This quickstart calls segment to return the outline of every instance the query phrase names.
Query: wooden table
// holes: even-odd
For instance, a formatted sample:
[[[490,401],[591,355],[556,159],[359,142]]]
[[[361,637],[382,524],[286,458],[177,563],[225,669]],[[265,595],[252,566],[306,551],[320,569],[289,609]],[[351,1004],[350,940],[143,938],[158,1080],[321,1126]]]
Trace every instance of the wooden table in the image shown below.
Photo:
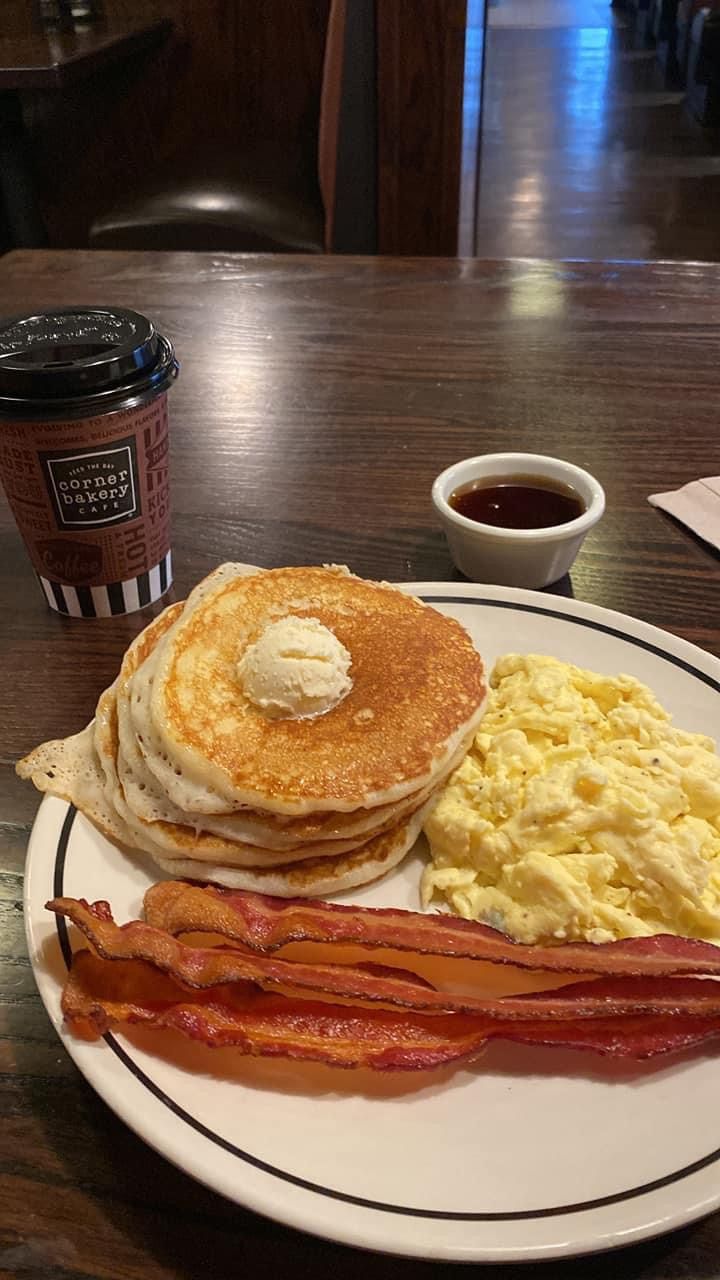
[[[38,204],[30,144],[26,135],[23,113],[23,94],[37,90],[62,90],[125,60],[136,58],[166,37],[172,26],[169,19],[141,19],[132,21],[94,22],[85,27],[38,30],[25,36],[0,36],[0,228],[4,221],[12,245],[37,247],[46,243],[47,236]]]
[[[514,447],[562,455],[593,470],[607,489],[608,511],[572,571],[575,596],[639,616],[720,654],[719,559],[704,545],[647,504],[647,494],[717,471],[719,267],[675,264],[601,264],[22,252],[0,259],[0,297],[8,313],[77,301],[129,305],[151,316],[176,343],[183,370],[170,398],[177,597],[223,558],[264,564],[345,562],[361,574],[399,580],[452,579],[456,576],[430,507],[430,481],[446,464],[473,453]],[[114,677],[124,648],[153,610],[119,621],[74,623],[47,610],[5,505],[0,510],[0,564],[3,746],[0,779],[0,1055],[0,1276],[223,1279],[240,1274],[381,1278],[459,1275],[453,1267],[367,1256],[295,1233],[223,1202],[146,1149],[89,1089],[62,1050],[36,995],[22,934],[22,860],[38,796],[14,777],[13,760],[37,742],[77,730],[91,717],[99,691]],[[720,1216],[667,1237],[594,1260],[542,1265],[547,1277],[675,1279],[720,1277]],[[525,1269],[505,1267],[503,1277],[525,1276]]]
[[[116,20],[110,23],[99,21],[84,26],[39,30],[26,36],[0,37],[0,91],[63,88],[118,62],[141,53],[156,41],[166,36],[172,25],[169,19],[153,19],[122,23]]]

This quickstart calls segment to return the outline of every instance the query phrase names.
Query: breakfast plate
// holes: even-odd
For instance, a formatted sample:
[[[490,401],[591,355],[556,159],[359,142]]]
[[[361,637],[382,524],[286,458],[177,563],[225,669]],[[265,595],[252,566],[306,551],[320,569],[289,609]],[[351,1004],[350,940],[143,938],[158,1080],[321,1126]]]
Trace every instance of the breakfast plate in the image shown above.
[[[189,1174],[233,1201],[294,1227],[350,1245],[416,1257],[480,1262],[543,1259],[616,1247],[669,1230],[720,1207],[720,1122],[717,1118],[717,1053],[709,1050],[633,1065],[566,1050],[494,1043],[472,1066],[415,1074],[344,1072],[324,1066],[242,1058],[231,1049],[210,1049],[138,1029],[91,1044],[75,1039],[63,1028],[59,994],[73,943],[64,923],[44,909],[54,894],[108,900],[118,922],[139,916],[145,889],[159,876],[148,859],[120,852],[70,806],[50,796],[43,800],[31,835],[25,881],[25,915],[31,963],[49,1016],[80,1071],[105,1101],[144,1141]],[[680,727],[713,735],[720,718],[720,661],[644,623],[582,602],[501,587],[426,582],[404,587],[465,625],[488,665],[509,651],[544,653],[612,676],[624,671],[650,686]],[[421,848],[382,881],[341,896],[340,901],[418,910]]]

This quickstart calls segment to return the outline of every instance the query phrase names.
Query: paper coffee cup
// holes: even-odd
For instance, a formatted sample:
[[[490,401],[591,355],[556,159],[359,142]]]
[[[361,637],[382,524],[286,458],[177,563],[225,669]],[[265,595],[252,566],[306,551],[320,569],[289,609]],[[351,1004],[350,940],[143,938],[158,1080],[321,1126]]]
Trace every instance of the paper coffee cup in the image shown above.
[[[69,308],[0,322],[0,479],[49,606],[73,617],[98,617],[129,613],[159,599],[171,585],[168,412],[167,390],[179,371],[172,346],[144,316],[119,308]]]

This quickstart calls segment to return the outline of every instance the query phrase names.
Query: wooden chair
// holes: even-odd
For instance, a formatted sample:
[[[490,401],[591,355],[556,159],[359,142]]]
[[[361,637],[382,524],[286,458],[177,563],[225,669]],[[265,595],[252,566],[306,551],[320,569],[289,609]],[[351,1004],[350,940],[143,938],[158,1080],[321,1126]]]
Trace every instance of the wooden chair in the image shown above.
[[[133,191],[132,196],[95,220],[88,235],[91,248],[234,251],[321,252],[374,252],[377,244],[376,205],[376,56],[373,0],[332,0],[328,19],[317,135],[317,171],[309,174],[292,173],[292,166],[269,158],[262,173],[224,150],[211,153],[204,150],[189,157],[180,174],[160,173]]]

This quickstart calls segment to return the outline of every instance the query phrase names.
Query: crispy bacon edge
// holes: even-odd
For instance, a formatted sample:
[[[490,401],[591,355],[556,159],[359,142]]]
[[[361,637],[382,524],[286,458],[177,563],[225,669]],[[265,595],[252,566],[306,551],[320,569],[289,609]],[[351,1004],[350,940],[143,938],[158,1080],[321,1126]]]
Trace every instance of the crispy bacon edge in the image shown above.
[[[397,909],[350,906],[309,899],[278,899],[271,896],[176,881],[155,883],[144,895],[146,921],[174,935],[186,932],[215,932],[260,954],[271,954],[288,943],[305,942],[352,945],[482,961],[548,973],[600,975],[623,977],[700,975],[720,975],[720,947],[703,941],[664,934],[601,944],[567,943],[556,946],[530,946],[518,943],[488,926],[445,915],[430,915]]]
[[[138,920],[119,926],[114,922],[107,902],[89,905],[83,900],[57,897],[46,904],[50,910],[71,920],[83,933],[97,953],[108,961],[139,960],[150,964],[189,989],[207,989],[227,984],[252,983],[260,989],[302,998],[320,995],[361,1005],[376,1004],[430,1014],[470,1014],[494,1021],[576,1021],[581,1019],[663,1014],[676,1017],[720,1018],[720,984],[696,978],[608,978],[573,985],[554,991],[498,998],[484,998],[438,991],[415,975],[387,969],[379,973],[356,966],[298,962],[256,956],[224,948],[190,947],[154,926]]]

